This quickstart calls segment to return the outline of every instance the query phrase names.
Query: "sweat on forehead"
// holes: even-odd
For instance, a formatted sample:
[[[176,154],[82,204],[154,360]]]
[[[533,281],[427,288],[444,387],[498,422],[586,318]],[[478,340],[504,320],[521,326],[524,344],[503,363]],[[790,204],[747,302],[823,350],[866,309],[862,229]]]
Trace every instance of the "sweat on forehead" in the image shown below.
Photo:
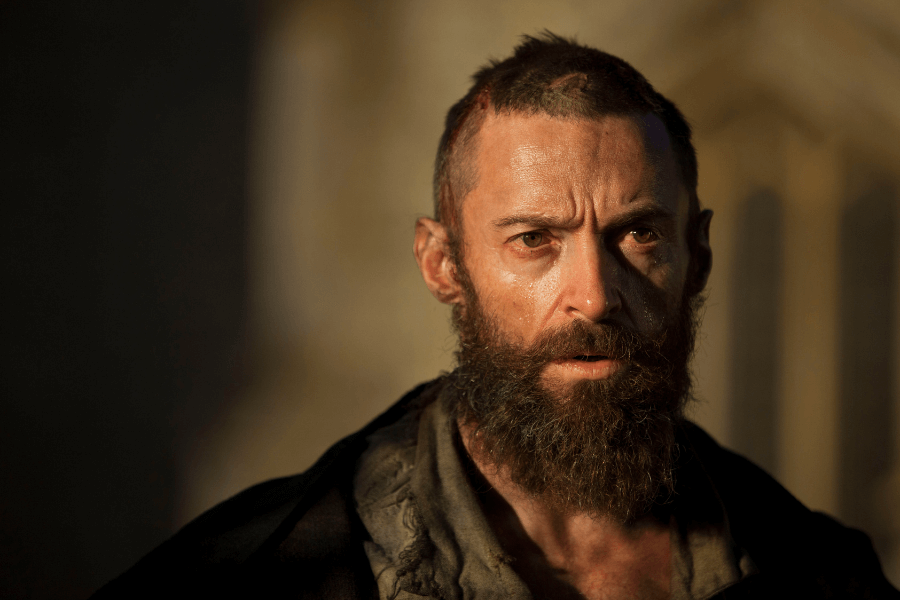
[[[626,156],[643,155],[651,169],[643,171],[643,177],[653,177],[657,166],[662,167],[665,161],[672,161],[672,145],[664,125],[655,115],[609,116],[586,119],[579,117],[562,117],[520,112],[500,112],[488,107],[477,119],[479,127],[467,136],[466,146],[456,148],[460,155],[452,164],[454,170],[449,174],[448,183],[452,192],[453,204],[445,207],[453,212],[441,214],[441,220],[450,225],[454,233],[462,234],[461,214],[465,199],[484,179],[485,159],[484,154],[499,147],[507,147],[505,140],[517,139],[519,130],[529,122],[536,120],[544,123],[549,140],[556,139],[556,143],[537,145],[515,143],[508,147],[505,161],[514,177],[527,179],[541,176],[542,168],[551,167],[554,163],[571,169],[581,164],[572,153],[577,150],[581,156],[593,154],[597,162],[609,162],[610,152],[601,152],[600,145],[594,145],[594,140],[581,144],[583,136],[591,137],[594,127],[570,127],[574,123],[591,123],[606,131],[607,136],[601,144],[605,147],[616,147],[614,162],[623,161],[622,168],[627,163]],[[623,138],[613,131],[622,131],[609,125],[616,121],[623,124],[637,135],[633,137]],[[580,177],[590,178],[592,174],[584,173]]]
[[[511,167],[516,168],[526,168],[554,161],[566,160],[566,149],[571,144],[573,132],[577,138],[579,133],[583,134],[588,130],[582,129],[573,130],[556,121],[560,120],[552,117],[543,118],[557,134],[562,144],[549,148],[542,148],[540,152],[535,146],[519,146],[511,156]],[[642,142],[641,150],[652,160],[665,156],[671,149],[671,144],[664,126],[655,115],[628,117],[603,117],[589,121],[601,125],[611,119],[617,119],[629,124]],[[482,136],[489,128],[494,139],[504,134],[514,135],[515,130],[525,119],[542,117],[522,114],[499,115],[495,113],[487,118],[482,125]],[[471,155],[476,158],[485,144],[479,143],[477,148],[472,150]],[[607,143],[614,143],[622,140],[608,140]]]

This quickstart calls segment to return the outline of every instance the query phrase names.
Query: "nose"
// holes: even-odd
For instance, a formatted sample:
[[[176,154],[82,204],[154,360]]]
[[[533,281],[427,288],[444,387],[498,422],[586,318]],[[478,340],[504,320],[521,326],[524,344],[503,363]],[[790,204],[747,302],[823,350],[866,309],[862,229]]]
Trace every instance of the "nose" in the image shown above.
[[[576,244],[566,267],[562,282],[564,311],[572,318],[584,319],[593,322],[600,322],[622,309],[621,295],[617,284],[618,270],[615,259],[611,252],[605,248],[597,236],[592,235]]]

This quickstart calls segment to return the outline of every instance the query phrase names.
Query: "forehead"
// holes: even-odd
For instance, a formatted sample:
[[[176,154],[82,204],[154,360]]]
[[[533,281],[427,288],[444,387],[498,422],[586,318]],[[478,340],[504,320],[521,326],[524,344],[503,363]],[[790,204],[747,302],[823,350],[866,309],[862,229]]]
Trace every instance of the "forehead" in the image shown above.
[[[663,123],[656,116],[608,116],[597,120],[556,118],[543,115],[513,114],[489,114],[480,130],[477,148],[477,182],[470,199],[475,204],[490,202],[497,210],[508,204],[534,211],[552,210],[576,213],[586,210],[584,204],[589,201],[595,214],[616,209],[636,201],[663,204],[678,214],[687,213],[687,196],[681,184],[671,143]]]

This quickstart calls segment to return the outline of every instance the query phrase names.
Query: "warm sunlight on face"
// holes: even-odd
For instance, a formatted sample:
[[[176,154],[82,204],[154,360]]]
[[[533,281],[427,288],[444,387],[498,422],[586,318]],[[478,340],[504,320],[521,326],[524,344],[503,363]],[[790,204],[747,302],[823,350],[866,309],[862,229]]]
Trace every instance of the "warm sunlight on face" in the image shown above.
[[[690,259],[687,241],[688,195],[680,181],[675,159],[662,123],[653,115],[643,119],[613,116],[594,121],[513,114],[488,116],[480,133],[477,147],[478,183],[463,202],[464,261],[484,312],[511,338],[527,346],[546,329],[564,325],[572,319],[618,323],[643,332],[656,332],[681,299]],[[545,375],[567,379],[604,378],[619,369],[618,361],[593,356],[591,360],[556,361]]]

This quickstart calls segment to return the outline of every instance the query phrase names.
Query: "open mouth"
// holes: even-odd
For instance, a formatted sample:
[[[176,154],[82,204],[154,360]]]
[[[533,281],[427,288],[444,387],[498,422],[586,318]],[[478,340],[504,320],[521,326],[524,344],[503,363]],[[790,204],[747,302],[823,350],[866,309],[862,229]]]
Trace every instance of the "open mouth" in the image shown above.
[[[602,360],[609,358],[604,355],[578,355],[572,358],[576,360],[587,362],[594,362]]]
[[[563,380],[575,381],[586,380],[599,380],[611,377],[625,367],[625,361],[609,354],[585,354],[564,356],[548,365],[548,373],[553,377],[559,377]]]

